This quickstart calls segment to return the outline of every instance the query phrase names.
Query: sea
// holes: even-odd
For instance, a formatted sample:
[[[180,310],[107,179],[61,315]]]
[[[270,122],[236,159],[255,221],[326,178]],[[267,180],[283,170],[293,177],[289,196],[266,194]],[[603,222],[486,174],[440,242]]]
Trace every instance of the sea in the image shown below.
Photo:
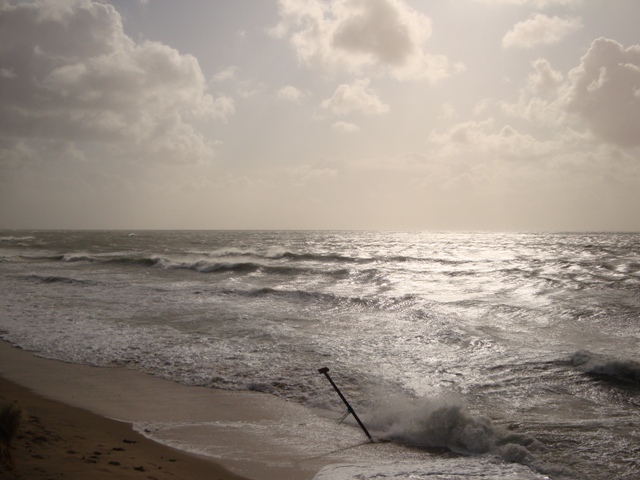
[[[415,452],[413,465],[391,474],[371,463],[352,476],[324,469],[317,478],[433,478],[427,458],[460,456],[460,477],[488,477],[473,469],[488,459],[507,473],[517,466],[545,479],[640,479],[640,233],[531,233],[324,231],[0,231],[0,338],[44,357],[82,364],[133,369],[186,384],[228,390],[253,390],[313,409],[341,412],[345,406],[318,369],[325,366],[375,438],[396,443]]]

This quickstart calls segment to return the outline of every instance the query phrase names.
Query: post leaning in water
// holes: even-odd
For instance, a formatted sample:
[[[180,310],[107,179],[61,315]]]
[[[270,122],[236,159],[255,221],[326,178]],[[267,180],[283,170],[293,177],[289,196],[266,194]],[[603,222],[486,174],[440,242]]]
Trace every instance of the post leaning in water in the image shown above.
[[[330,376],[328,367],[323,367],[318,370],[319,373],[324,374],[343,402],[347,407],[348,413],[352,414],[354,418],[367,436],[371,443],[374,443],[374,440],[364,425],[361,421],[352,407],[341,392]]]

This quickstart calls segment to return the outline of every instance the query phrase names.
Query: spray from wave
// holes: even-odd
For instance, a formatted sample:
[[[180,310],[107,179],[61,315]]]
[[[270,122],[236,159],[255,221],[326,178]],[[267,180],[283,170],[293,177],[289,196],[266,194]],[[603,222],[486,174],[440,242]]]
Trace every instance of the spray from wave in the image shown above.
[[[421,448],[445,448],[454,452],[466,455],[481,454],[493,454],[508,462],[529,465],[535,464],[535,459],[530,450],[538,447],[538,443],[532,436],[506,431],[495,425],[488,417],[471,415],[460,400],[445,397],[435,400],[415,399],[399,396],[388,400],[376,408],[368,415],[367,424],[381,438]]]

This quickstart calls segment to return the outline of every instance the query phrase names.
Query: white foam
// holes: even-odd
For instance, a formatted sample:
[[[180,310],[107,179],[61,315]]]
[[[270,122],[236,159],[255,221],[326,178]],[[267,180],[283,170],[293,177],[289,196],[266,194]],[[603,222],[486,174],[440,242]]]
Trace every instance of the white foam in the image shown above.
[[[394,462],[382,464],[343,464],[326,466],[315,476],[313,480],[362,480],[386,478],[413,480],[425,479],[432,480],[450,480],[474,478],[481,478],[485,480],[544,480],[550,478],[536,473],[521,465],[506,465],[495,461],[490,458],[470,458],[466,457],[447,459],[433,457],[421,463],[411,462]]]
[[[387,400],[366,417],[367,423],[381,437],[401,443],[424,448],[447,448],[454,452],[465,454],[493,454],[508,462],[532,464],[535,458],[528,448],[535,447],[538,442],[528,435],[519,435],[504,431],[498,427],[486,416],[470,414],[465,408],[463,402],[457,397],[443,397],[435,399],[416,399],[403,396],[397,396]]]

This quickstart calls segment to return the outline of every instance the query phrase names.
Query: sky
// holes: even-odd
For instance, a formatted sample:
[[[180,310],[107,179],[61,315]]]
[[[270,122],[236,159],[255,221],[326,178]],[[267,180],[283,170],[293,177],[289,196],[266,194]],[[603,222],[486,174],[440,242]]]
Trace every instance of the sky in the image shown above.
[[[640,231],[640,2],[636,0],[278,0],[0,0],[0,229],[336,229],[514,231]]]

